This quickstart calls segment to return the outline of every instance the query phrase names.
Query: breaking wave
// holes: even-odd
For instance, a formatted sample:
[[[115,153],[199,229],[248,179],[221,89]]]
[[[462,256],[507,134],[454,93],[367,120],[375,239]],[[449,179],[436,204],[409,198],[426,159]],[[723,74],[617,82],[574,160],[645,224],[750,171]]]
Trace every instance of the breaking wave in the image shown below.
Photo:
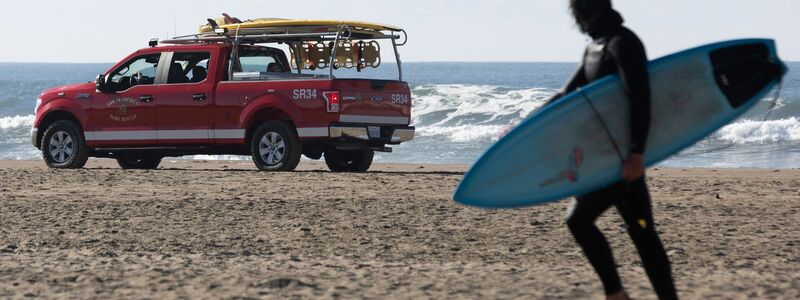
[[[466,85],[421,85],[412,89],[414,104],[412,114],[412,123],[418,127],[418,137],[431,137],[442,138],[452,142],[467,142],[491,139],[496,139],[502,131],[524,119],[535,109],[544,104],[545,100],[554,94],[556,90],[535,88],[531,89],[518,89],[494,86]]]
[[[444,139],[450,142],[463,143],[496,140],[503,131],[518,123],[556,92],[555,90],[538,88],[528,89],[517,89],[494,86],[454,85],[423,85],[413,88],[414,103],[412,115],[412,123],[417,126],[417,135],[422,138],[426,137]],[[790,117],[781,119],[760,121],[749,119],[742,119],[724,127],[711,136],[706,142],[720,142],[739,145],[790,142],[800,141],[800,117]],[[770,110],[779,111],[787,105],[785,99],[779,99]],[[754,114],[767,115],[768,103],[761,112],[754,110]],[[773,99],[765,99],[764,102],[771,102]]]
[[[12,129],[25,128],[29,128],[33,126],[34,116],[32,115],[23,116],[17,115],[18,116],[0,117],[0,130],[4,130],[4,131]]]
[[[762,144],[771,143],[794,142],[800,141],[800,120],[796,117],[791,117],[786,119],[762,121],[748,120],[739,120],[732,124],[725,126],[712,136],[711,139],[736,144]]]

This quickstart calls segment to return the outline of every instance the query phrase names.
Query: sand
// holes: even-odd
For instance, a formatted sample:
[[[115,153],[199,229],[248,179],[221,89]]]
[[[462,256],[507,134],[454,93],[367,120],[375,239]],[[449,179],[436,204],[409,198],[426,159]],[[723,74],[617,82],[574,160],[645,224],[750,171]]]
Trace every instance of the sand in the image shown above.
[[[167,162],[157,171],[122,171],[110,160],[91,160],[86,170],[48,170],[42,162],[1,161],[0,171],[0,298],[190,298],[194,299],[299,298],[439,298],[529,299],[546,298],[601,298],[602,287],[564,225],[563,218],[568,201],[527,209],[490,211],[459,206],[449,199],[466,166],[432,165],[376,165],[372,172],[361,174],[327,173],[321,163],[302,162],[301,171],[289,173],[258,173],[250,162]],[[743,170],[655,169],[648,172],[658,229],[671,259],[680,296],[689,299],[800,298],[800,170]],[[613,246],[623,281],[631,296],[641,300],[655,298],[617,213],[611,209],[598,222]]]

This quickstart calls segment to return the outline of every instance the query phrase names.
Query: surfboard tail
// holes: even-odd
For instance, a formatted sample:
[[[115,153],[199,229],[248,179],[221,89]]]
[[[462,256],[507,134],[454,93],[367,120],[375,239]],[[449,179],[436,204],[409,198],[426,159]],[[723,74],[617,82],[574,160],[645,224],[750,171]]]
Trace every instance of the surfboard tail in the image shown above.
[[[764,90],[771,82],[780,81],[788,69],[784,63],[778,58],[775,49],[775,44],[773,40],[752,40],[752,42],[746,42],[734,46],[724,47],[710,52],[709,55],[718,87],[726,96],[731,105],[735,109],[748,102]]]

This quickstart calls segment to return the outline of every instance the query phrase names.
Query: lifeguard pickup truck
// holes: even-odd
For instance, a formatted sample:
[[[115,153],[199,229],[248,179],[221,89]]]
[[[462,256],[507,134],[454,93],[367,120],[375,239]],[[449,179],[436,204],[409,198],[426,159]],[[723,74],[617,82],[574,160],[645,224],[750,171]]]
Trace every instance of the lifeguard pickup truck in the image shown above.
[[[370,167],[375,151],[392,152],[388,145],[396,145],[414,139],[415,128],[409,126],[412,101],[408,84],[402,80],[402,70],[397,48],[406,43],[405,30],[392,26],[357,22],[262,19],[238,24],[217,25],[212,19],[199,33],[163,41],[151,40],[148,47],[134,52],[96,78],[95,82],[58,87],[43,92],[36,103],[36,116],[31,136],[33,145],[42,150],[45,163],[51,168],[82,168],[89,157],[115,158],[124,169],[156,169],[163,158],[202,154],[251,155],[259,170],[286,171],[295,169],[303,155],[311,159],[323,159],[332,171],[365,171]],[[399,80],[348,79],[334,77],[334,70],[375,68],[381,64],[379,40],[391,41],[397,61]]]

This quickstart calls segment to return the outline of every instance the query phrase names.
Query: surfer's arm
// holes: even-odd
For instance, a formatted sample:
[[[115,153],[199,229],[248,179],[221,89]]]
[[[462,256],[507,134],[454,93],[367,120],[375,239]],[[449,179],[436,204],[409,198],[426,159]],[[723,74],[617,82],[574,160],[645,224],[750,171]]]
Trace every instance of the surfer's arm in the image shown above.
[[[588,83],[588,81],[585,77],[584,66],[582,62],[567,83],[559,92],[552,96],[546,101],[545,105],[549,104],[553,102],[559,98],[567,94]]]
[[[645,150],[651,119],[651,96],[649,76],[647,68],[647,57],[644,47],[639,39],[632,35],[624,35],[609,43],[608,50],[616,62],[622,84],[630,99],[630,118],[631,138],[630,153],[642,154]]]

